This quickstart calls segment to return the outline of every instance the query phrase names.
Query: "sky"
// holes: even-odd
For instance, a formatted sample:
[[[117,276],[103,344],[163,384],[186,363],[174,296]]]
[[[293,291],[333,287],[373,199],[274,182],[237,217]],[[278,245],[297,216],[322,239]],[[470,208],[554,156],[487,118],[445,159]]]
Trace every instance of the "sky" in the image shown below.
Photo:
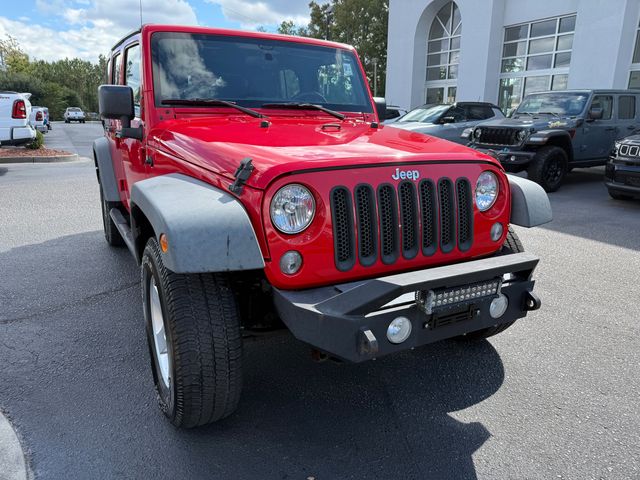
[[[0,38],[5,39],[7,34],[15,38],[23,49],[32,59],[53,60],[76,57],[95,62],[100,54],[107,54],[112,46],[127,33],[138,28],[140,24],[140,0],[0,0]],[[275,31],[282,20],[291,20],[300,25],[307,25],[309,17],[308,0],[142,0],[142,22],[147,23],[180,24],[250,30],[262,27],[269,31]]]

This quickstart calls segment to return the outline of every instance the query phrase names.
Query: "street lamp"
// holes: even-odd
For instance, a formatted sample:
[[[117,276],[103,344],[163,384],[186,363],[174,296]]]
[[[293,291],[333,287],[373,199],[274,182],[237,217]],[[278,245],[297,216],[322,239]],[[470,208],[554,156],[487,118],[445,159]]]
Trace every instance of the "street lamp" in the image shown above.
[[[378,59],[375,57],[371,59],[374,69],[374,96],[377,96],[377,71]]]
[[[330,40],[330,24],[332,20],[334,9],[332,5],[329,5],[327,9],[326,10],[326,25],[325,40]]]

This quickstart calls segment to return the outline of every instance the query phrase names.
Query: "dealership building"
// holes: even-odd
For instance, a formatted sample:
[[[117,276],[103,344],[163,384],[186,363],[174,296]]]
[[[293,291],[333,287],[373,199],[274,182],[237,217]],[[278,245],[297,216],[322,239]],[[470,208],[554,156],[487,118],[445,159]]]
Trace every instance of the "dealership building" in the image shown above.
[[[388,104],[411,108],[427,103],[449,103],[455,101],[487,101],[497,103],[505,112],[513,109],[526,94],[539,91],[588,88],[640,88],[640,41],[639,36],[640,0],[456,0],[390,0],[386,95]]]

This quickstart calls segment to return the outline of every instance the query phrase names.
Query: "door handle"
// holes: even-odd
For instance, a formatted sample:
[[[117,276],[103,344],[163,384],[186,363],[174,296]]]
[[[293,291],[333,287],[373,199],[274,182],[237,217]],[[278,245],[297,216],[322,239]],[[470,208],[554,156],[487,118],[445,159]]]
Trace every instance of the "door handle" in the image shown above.
[[[615,127],[607,127],[606,126],[605,131],[614,131],[618,129]]]

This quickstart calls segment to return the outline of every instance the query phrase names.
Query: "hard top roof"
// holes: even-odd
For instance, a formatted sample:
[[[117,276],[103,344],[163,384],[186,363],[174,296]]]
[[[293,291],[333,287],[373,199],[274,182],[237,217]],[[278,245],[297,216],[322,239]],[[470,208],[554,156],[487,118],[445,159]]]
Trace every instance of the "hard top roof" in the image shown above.
[[[133,36],[140,33],[169,32],[204,34],[234,36],[249,38],[261,38],[269,40],[274,40],[287,41],[327,47],[354,50],[352,46],[336,42],[306,37],[292,36],[272,33],[216,28],[180,25],[150,24],[144,24],[142,27],[131,32],[118,41],[110,50],[115,50],[128,39]]]

